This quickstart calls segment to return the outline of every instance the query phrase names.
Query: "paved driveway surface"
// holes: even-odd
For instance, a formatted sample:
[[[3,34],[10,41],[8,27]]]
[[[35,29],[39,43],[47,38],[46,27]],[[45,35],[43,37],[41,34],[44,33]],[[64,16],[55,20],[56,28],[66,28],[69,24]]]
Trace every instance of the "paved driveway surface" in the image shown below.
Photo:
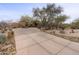
[[[23,54],[28,55],[61,55],[59,54],[63,55],[64,54],[68,55],[71,54],[69,55],[75,54],[79,54],[79,44],[74,42],[72,42],[62,38],[54,36],[55,35],[46,34],[48,33],[43,32],[36,28],[29,28],[27,29],[19,28],[13,31],[15,31],[15,37],[16,45],[17,53],[15,54],[21,55],[25,55]]]

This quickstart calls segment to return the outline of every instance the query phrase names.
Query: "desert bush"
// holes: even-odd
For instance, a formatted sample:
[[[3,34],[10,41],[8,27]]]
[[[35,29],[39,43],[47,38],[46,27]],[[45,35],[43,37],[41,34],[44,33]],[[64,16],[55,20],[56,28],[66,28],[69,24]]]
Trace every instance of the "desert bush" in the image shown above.
[[[0,44],[2,44],[6,42],[6,38],[4,34],[2,33],[0,33]]]

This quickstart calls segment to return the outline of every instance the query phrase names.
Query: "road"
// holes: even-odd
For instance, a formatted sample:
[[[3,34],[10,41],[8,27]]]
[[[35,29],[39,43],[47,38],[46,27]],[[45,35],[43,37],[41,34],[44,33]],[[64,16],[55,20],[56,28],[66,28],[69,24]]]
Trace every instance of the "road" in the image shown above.
[[[17,53],[15,54],[20,55],[73,55],[71,54],[76,55],[78,55],[79,53],[79,43],[72,42],[62,38],[54,36],[55,35],[46,34],[48,33],[43,32],[36,28],[25,28],[27,29],[22,28],[19,28],[14,30],[15,32],[15,37],[16,45]]]

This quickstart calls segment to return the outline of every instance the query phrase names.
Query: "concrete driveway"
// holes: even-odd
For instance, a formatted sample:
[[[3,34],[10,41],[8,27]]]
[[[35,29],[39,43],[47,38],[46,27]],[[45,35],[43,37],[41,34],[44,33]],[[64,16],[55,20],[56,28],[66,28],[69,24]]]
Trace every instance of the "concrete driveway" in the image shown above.
[[[79,54],[79,43],[72,42],[62,38],[54,36],[55,35],[46,34],[48,33],[43,32],[36,28],[29,28],[27,29],[19,28],[15,30],[15,37],[16,45],[17,53],[15,54],[20,55],[62,55],[67,54],[65,55],[70,55],[75,54],[73,55]]]

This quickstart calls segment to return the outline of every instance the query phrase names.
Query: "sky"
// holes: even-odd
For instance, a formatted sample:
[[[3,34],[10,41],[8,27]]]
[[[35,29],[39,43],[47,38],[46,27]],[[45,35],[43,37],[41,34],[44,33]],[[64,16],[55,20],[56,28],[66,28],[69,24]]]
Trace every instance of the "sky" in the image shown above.
[[[36,7],[42,8],[42,7],[47,5],[47,3],[0,3],[0,21],[2,21],[6,20],[6,21],[10,20],[15,21],[19,20],[22,15],[27,15],[32,16],[33,15],[32,12],[33,7],[34,8],[38,8]],[[58,3],[55,5],[59,6],[60,5],[63,9],[64,10],[63,13],[64,14],[70,17],[71,18],[67,19],[66,23],[69,23],[78,18],[79,18],[79,4],[75,3]]]

